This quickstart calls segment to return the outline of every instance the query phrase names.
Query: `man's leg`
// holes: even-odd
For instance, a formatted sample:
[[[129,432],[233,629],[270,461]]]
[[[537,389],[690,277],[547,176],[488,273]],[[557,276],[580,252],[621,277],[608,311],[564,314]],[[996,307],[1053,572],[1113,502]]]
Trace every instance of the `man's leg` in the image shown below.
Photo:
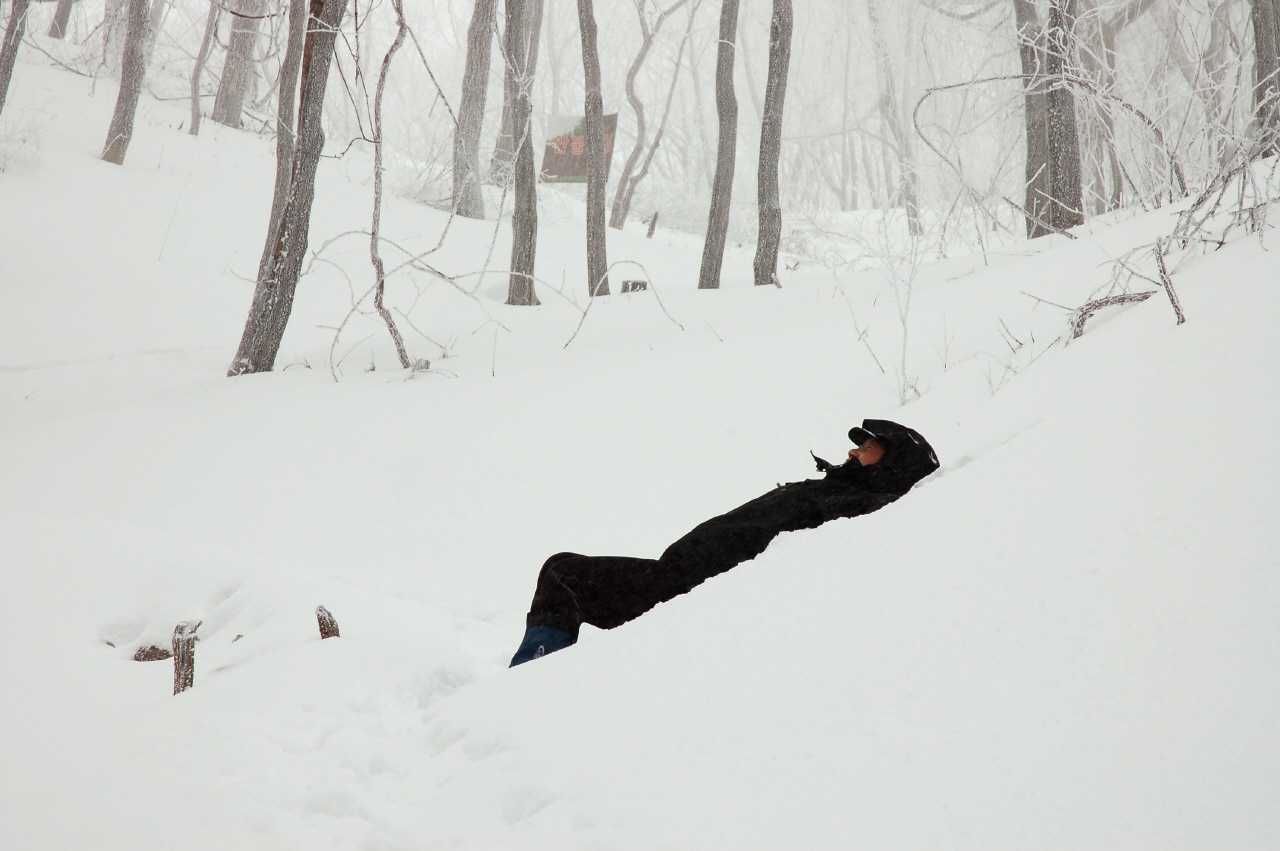
[[[656,560],[609,556],[594,557],[571,553],[559,553],[544,562],[527,619],[526,639],[513,661],[513,666],[534,657],[541,646],[544,655],[576,642],[581,623],[586,623],[605,629],[613,628],[637,617],[657,605],[689,590],[688,580],[677,570]]]

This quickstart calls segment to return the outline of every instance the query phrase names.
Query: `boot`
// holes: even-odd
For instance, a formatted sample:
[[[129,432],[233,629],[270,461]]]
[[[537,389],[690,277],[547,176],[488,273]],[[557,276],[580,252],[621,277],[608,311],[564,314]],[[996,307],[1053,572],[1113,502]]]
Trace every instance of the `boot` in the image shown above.
[[[573,637],[568,633],[554,628],[543,626],[531,626],[527,630],[520,646],[511,660],[510,667],[516,666],[562,649],[575,643]]]

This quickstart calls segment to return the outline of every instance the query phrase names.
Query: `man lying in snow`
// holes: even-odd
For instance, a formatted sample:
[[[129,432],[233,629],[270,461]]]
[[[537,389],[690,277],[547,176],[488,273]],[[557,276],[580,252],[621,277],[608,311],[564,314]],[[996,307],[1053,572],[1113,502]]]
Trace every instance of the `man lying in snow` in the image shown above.
[[[839,467],[814,456],[823,478],[785,484],[725,514],[702,523],[670,546],[657,560],[559,553],[548,559],[542,567],[527,620],[527,632],[511,663],[512,667],[576,643],[582,622],[607,630],[630,621],[657,605],[687,592],[706,580],[757,556],[782,532],[813,528],[833,519],[868,514],[894,501],[939,467],[935,452],[917,431],[886,420],[864,420],[862,426],[851,429],[848,436],[856,445]]]

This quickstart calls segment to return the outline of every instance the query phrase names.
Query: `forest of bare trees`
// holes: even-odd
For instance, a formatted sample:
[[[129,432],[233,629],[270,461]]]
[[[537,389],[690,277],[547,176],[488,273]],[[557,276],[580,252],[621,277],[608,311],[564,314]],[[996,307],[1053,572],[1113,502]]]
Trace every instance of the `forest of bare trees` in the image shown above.
[[[991,238],[1035,238],[1068,231],[1092,216],[1158,207],[1186,196],[1237,164],[1275,153],[1280,137],[1280,4],[1275,0],[624,0],[466,0],[409,6],[400,21],[392,6],[367,0],[89,0],[34,3],[12,0],[1,5],[0,110],[20,51],[34,51],[104,87],[118,83],[115,115],[104,133],[103,159],[124,163],[140,95],[191,102],[191,134],[205,121],[276,139],[277,175],[253,312],[231,372],[269,370],[307,244],[308,210],[319,156],[377,149],[387,191],[472,219],[512,220],[509,304],[535,305],[538,197],[552,190],[582,205],[586,292],[609,293],[607,228],[642,227],[655,220],[705,238],[698,287],[716,289],[726,246],[756,244],[756,283],[776,283],[780,251],[843,264],[871,252],[865,232],[898,233],[938,255]],[[537,179],[550,122],[561,115],[584,117],[584,183],[550,185]],[[372,116],[379,59],[398,38],[407,55],[380,81],[376,132]],[[603,117],[614,113],[619,121],[607,155]]]

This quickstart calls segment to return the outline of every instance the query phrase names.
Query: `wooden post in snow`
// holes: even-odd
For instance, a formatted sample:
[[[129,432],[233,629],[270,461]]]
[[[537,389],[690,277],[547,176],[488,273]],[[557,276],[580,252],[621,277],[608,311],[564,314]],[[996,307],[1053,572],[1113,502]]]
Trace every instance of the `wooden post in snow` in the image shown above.
[[[174,660],[174,694],[176,695],[192,687],[194,678],[194,644],[197,639],[196,634],[201,622],[192,623],[184,621],[178,624],[175,628],[172,640],[172,652]]]

